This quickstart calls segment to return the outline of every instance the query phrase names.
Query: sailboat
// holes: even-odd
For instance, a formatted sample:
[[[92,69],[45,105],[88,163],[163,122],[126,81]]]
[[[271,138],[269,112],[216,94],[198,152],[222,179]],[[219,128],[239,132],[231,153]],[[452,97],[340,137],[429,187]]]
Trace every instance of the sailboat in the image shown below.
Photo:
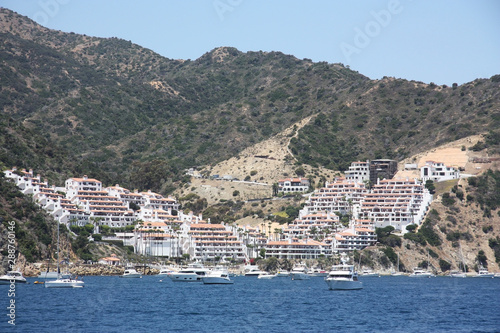
[[[391,276],[401,276],[404,274],[399,271],[399,253],[397,253],[397,262],[396,269],[398,270],[391,272]]]
[[[59,222],[58,221],[57,236],[57,270],[58,276],[56,280],[46,281],[45,286],[47,288],[80,288],[84,286],[84,282],[81,280],[73,279],[70,274],[60,274],[60,261],[59,238]]]
[[[463,257],[461,245],[459,242],[460,252],[460,257],[461,261],[459,262],[459,270],[457,271],[451,271],[449,275],[451,277],[465,278],[466,276],[466,270],[465,263]],[[460,263],[462,264],[462,269],[460,269]]]

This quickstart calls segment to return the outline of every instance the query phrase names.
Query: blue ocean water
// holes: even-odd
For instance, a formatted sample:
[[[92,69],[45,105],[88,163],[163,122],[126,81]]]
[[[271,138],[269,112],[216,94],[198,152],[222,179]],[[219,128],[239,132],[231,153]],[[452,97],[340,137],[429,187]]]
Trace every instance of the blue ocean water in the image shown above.
[[[30,285],[16,285],[16,327],[7,324],[8,286],[0,286],[0,303],[1,313],[0,332],[240,332],[500,332],[500,279],[456,278],[443,277],[416,279],[405,277],[370,277],[362,278],[364,289],[356,291],[330,291],[321,277],[297,281],[286,278],[267,280],[245,277],[234,277],[234,285],[204,285],[200,283],[173,283],[167,277],[145,276],[141,279],[124,279],[116,277],[84,277],[85,287],[77,289],[47,289],[42,285],[32,284],[37,279],[29,278]]]

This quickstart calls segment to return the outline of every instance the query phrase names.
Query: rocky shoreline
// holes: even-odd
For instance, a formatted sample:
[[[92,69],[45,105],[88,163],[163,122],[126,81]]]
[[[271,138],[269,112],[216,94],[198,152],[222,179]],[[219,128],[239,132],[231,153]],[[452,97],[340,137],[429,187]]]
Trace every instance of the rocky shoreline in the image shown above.
[[[124,273],[125,267],[121,266],[113,266],[98,264],[88,265],[90,264],[82,264],[78,265],[71,265],[68,270],[67,267],[61,267],[61,272],[68,271],[73,275],[84,276],[110,276],[121,275]],[[26,266],[22,274],[26,277],[37,277],[41,272],[45,272],[47,269],[39,269],[32,267],[28,270]],[[159,270],[154,268],[141,266],[139,267],[135,267],[136,270],[144,275],[154,275],[159,274]]]

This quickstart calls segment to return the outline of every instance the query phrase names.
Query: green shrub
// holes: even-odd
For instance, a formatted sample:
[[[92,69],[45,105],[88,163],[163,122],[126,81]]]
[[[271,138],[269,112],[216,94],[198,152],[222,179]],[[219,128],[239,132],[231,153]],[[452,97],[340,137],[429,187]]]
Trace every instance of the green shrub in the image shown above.
[[[448,271],[451,268],[451,264],[445,260],[441,259],[439,261],[439,265],[441,269],[442,272]]]

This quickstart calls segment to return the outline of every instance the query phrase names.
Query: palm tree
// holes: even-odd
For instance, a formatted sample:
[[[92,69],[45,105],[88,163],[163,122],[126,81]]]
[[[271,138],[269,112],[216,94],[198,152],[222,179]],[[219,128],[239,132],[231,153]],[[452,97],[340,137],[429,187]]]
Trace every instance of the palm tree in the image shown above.
[[[277,196],[279,191],[279,187],[278,183],[273,183],[272,187],[273,195],[273,196]]]

